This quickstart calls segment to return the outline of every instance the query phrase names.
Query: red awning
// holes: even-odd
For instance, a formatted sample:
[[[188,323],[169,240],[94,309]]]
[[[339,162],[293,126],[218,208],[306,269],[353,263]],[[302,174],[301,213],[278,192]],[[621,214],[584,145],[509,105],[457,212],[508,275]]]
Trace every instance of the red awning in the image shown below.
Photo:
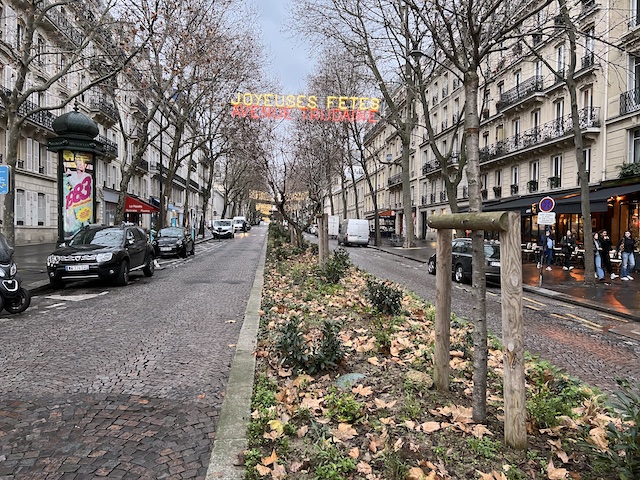
[[[386,210],[384,211],[380,211],[378,214],[379,217],[391,217],[395,216],[395,212],[392,210]]]
[[[125,201],[125,207],[124,209],[125,213],[151,213],[158,212],[160,209],[138,198],[128,195],[127,194]]]

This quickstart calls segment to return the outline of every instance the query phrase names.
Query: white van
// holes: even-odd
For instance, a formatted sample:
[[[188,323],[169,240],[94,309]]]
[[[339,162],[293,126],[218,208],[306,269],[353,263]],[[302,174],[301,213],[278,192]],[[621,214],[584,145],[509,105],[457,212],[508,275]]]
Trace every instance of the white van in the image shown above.
[[[362,219],[346,219],[340,224],[338,234],[338,245],[360,245],[367,246],[369,242],[369,224],[368,220]]]
[[[248,230],[247,227],[246,217],[242,216],[237,216],[233,217],[233,230],[234,232],[239,231],[245,232]]]

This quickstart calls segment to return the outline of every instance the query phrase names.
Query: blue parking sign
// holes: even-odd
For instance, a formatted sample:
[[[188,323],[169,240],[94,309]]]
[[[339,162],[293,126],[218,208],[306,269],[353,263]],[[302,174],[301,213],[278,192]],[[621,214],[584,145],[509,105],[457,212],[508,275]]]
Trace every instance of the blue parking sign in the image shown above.
[[[0,165],[0,194],[7,194],[9,191],[9,178],[10,170],[8,165]]]

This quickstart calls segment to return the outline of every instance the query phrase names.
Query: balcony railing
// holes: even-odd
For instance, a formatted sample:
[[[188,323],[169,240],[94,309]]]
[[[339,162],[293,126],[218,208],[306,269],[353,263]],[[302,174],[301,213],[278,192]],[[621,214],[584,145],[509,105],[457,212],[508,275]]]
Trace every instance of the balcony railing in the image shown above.
[[[436,202],[436,195],[435,193],[431,193],[430,196],[430,203],[432,204]]]
[[[485,189],[484,189],[480,191],[482,199],[483,200],[487,200],[488,196],[488,191]]]
[[[114,158],[118,156],[118,144],[110,140],[106,137],[102,135],[99,135],[95,138],[99,141],[103,143],[105,153],[109,156],[113,156]]]
[[[495,144],[480,149],[480,162],[486,162],[501,157],[508,154],[534,146],[545,142],[564,137],[573,133],[573,124],[571,114],[544,124],[538,127],[524,131],[518,135],[510,137]],[[579,110],[579,122],[581,130],[600,127],[599,111],[600,107],[592,107]]]
[[[496,198],[501,198],[501,186],[495,186],[494,188],[493,186],[494,196]]]
[[[533,76],[517,85],[517,86],[501,94],[499,99],[496,103],[496,109],[500,111],[508,107],[517,103],[523,99],[529,97],[534,93],[543,91],[544,83],[542,76]]]
[[[551,189],[561,188],[561,177],[557,176],[553,176],[548,178],[549,185]]]
[[[428,203],[428,197],[427,195],[423,195],[422,197],[421,195],[421,205],[427,205]]]
[[[422,174],[425,175],[429,173],[433,172],[439,169],[440,169],[440,162],[436,160],[433,161],[425,164],[424,164],[422,168]]]
[[[527,188],[529,193],[533,193],[538,191],[538,181],[536,180],[531,180],[527,182]]]
[[[53,131],[52,126],[53,120],[57,117],[48,110],[42,110],[27,117],[28,120],[33,123],[43,127],[50,131]],[[28,112],[40,108],[36,104],[28,100],[21,104],[18,110],[18,114],[24,116]],[[7,95],[11,94],[9,90],[2,87],[2,89]],[[4,109],[4,104],[0,101],[0,106]]]
[[[442,191],[441,193],[440,191],[440,201],[443,202],[447,201],[447,196],[446,192]]]
[[[622,115],[636,111],[640,109],[640,86],[634,89],[621,94],[620,97],[620,115]]]
[[[518,184],[512,184],[510,187],[511,196],[512,195],[517,195],[519,188]]]
[[[403,184],[402,183],[402,173],[389,177],[388,182],[388,186],[390,187]]]
[[[462,193],[462,197],[463,199],[467,199],[469,195],[468,188],[468,186],[463,186]]]
[[[581,62],[582,69],[586,69],[591,67],[594,66],[595,62],[595,56],[594,52],[589,52],[584,56],[582,57]]]
[[[91,108],[99,111],[114,121],[118,120],[117,119],[117,111],[115,106],[112,102],[108,101],[102,96],[98,96],[91,99],[90,104]]]
[[[71,25],[66,15],[60,11],[52,8],[46,12],[46,17],[63,33],[68,37],[75,46],[81,45],[84,38],[80,30]]]

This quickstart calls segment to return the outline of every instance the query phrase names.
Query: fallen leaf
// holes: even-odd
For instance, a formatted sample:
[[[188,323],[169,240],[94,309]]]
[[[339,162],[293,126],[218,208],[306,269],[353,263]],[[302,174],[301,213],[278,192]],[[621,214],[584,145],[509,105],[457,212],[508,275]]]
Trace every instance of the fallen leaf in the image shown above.
[[[476,424],[472,429],[471,431],[473,435],[477,438],[483,438],[484,435],[493,435],[493,433],[484,425],[480,424]]]
[[[376,366],[380,366],[380,363],[377,357],[370,357],[366,360],[371,364]]]
[[[396,399],[389,402],[386,402],[380,399],[376,398],[375,397],[374,402],[374,403],[378,409],[383,409],[392,408],[397,403]]]
[[[262,464],[266,466],[270,465],[274,463],[278,460],[275,450],[272,450],[272,454],[268,457],[263,458],[261,461]]]
[[[352,438],[357,435],[357,431],[349,424],[345,423],[340,423],[337,429],[333,429],[332,431],[335,440],[340,441],[348,440]]]
[[[394,444],[393,448],[395,452],[397,452],[401,450],[404,444],[404,440],[400,438]]]
[[[202,399],[206,398],[206,394],[203,393],[203,394],[198,395],[196,398],[198,399]]]
[[[355,447],[351,449],[348,454],[350,458],[356,459],[358,458],[360,454],[359,449],[358,447]]]
[[[368,475],[372,473],[372,467],[367,463],[363,461],[360,461],[357,466],[357,470],[358,472],[363,474]]]
[[[284,466],[283,465],[275,464],[273,470],[271,474],[273,480],[283,480],[286,476],[286,470]]]
[[[289,465],[289,469],[291,473],[296,473],[303,467],[304,463],[305,462],[298,461],[294,461]]]
[[[308,425],[304,425],[298,429],[296,433],[299,439],[305,436],[309,428]]]
[[[261,476],[265,476],[271,473],[271,469],[268,467],[258,464],[255,468]]]
[[[566,478],[568,471],[564,468],[555,468],[551,459],[547,467],[548,479],[551,480],[561,480]]]
[[[422,469],[418,467],[411,467],[407,473],[407,475],[406,479],[409,480],[425,480],[427,479],[426,475]]]
[[[275,431],[279,434],[282,434],[284,429],[284,425],[283,424],[280,420],[275,419],[268,422],[269,427],[274,431]]]
[[[228,347],[231,348],[235,348],[236,346],[236,344],[228,344]]]
[[[438,422],[431,421],[429,422],[425,422],[420,425],[420,427],[424,433],[431,433],[437,431],[441,429],[441,424]]]
[[[607,431],[602,427],[597,427],[592,429],[591,429],[589,433],[590,441],[604,452],[608,448]]]
[[[352,392],[357,395],[366,396],[370,396],[373,392],[370,386],[365,387],[361,384],[360,384],[356,387],[352,387]]]

